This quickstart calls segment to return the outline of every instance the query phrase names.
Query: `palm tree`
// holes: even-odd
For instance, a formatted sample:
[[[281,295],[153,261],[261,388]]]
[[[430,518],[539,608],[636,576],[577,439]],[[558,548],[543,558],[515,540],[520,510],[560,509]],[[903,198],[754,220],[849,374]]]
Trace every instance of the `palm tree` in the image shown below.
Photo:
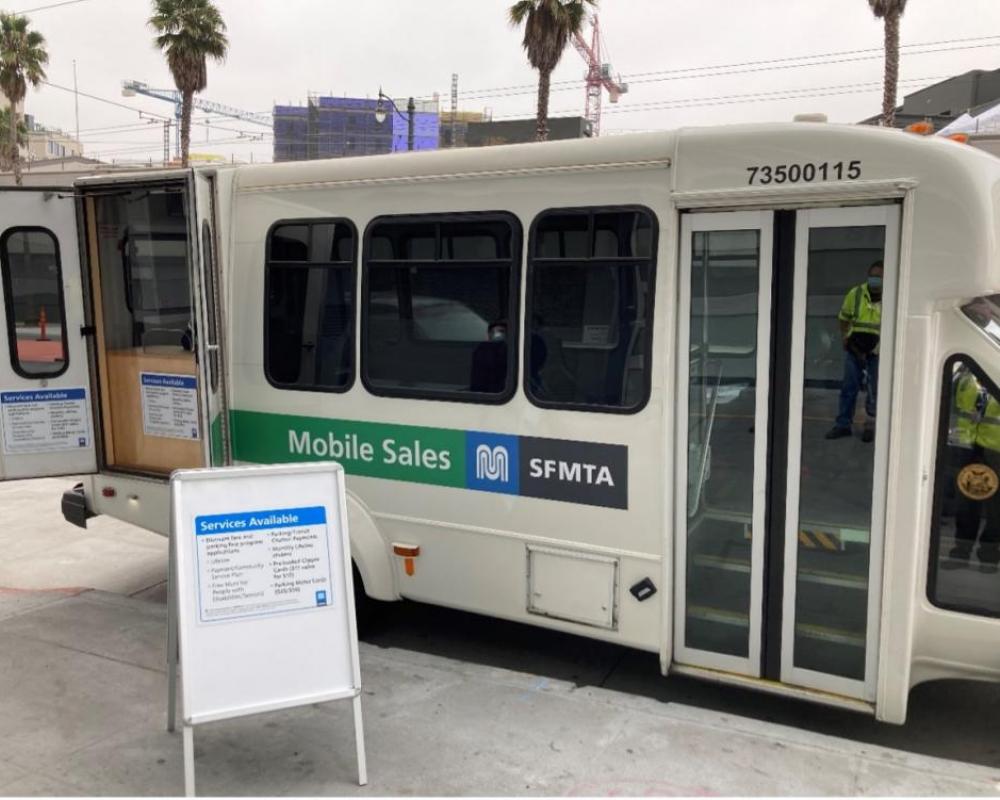
[[[182,166],[188,166],[189,155],[191,118],[194,94],[203,91],[207,85],[207,59],[211,58],[219,64],[225,59],[229,46],[225,24],[220,13],[211,0],[153,0],[153,14],[148,23],[157,33],[155,44],[166,53],[167,62],[182,100],[181,139]]]
[[[0,170],[8,171],[13,169],[13,160],[11,156],[10,129],[11,111],[9,107],[0,109]],[[17,121],[17,133],[16,138],[17,146],[26,146],[28,139],[27,127],[22,118]],[[16,146],[12,152],[18,152]]]
[[[7,137],[6,156],[12,161],[16,185],[22,184],[21,160],[18,145],[18,131],[23,125],[18,108],[26,96],[28,84],[37,88],[46,76],[44,68],[48,62],[48,54],[45,48],[45,38],[38,32],[30,29],[28,17],[0,12],[0,88],[9,100],[9,117],[15,124],[7,126]]]
[[[539,73],[537,108],[537,141],[545,141],[548,137],[548,111],[551,73],[557,65],[567,44],[573,36],[581,31],[589,8],[596,9],[598,0],[519,0],[509,10],[509,22],[513,27],[524,25],[523,45],[530,63]]]
[[[876,18],[884,19],[884,39],[885,61],[882,125],[886,127],[894,127],[899,61],[899,22],[908,0],[868,0],[871,9]]]

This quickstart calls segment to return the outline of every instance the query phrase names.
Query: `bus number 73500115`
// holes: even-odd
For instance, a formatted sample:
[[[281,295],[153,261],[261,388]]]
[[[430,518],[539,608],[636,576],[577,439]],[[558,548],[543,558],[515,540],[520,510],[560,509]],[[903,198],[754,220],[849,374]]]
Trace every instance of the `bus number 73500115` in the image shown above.
[[[760,185],[839,180],[858,180],[862,174],[862,162],[858,160],[846,161],[797,164],[764,165],[747,167],[749,185]]]

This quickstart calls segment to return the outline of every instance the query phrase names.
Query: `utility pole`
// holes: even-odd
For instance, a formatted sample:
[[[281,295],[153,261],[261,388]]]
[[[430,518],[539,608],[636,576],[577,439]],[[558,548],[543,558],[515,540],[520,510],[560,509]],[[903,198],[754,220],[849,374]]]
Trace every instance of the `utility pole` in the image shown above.
[[[171,124],[169,120],[165,120],[163,123],[164,129],[164,157],[163,159],[165,167],[169,165],[170,159],[170,130]]]
[[[76,60],[74,58],[73,63],[74,89],[75,105],[75,131],[78,144],[80,140],[79,113],[79,98],[77,78]]]
[[[414,97],[409,97],[407,108],[408,116],[408,151],[414,151],[414,128],[416,108]]]
[[[452,74],[451,93],[450,124],[451,130],[450,148],[457,147],[456,134],[456,130],[458,103],[458,86],[459,76],[456,72]]]

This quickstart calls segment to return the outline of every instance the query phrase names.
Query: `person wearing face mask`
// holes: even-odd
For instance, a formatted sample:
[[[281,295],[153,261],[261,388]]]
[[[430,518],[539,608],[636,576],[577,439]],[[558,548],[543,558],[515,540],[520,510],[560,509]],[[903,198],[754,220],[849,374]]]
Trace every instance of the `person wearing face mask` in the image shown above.
[[[863,378],[867,373],[867,385],[865,408],[867,417],[862,437],[863,442],[870,442],[874,440],[877,397],[879,350],[882,302],[883,261],[877,261],[869,268],[866,282],[852,288],[846,295],[838,317],[845,355],[844,377],[841,386],[838,414],[834,426],[826,435],[827,440],[851,436],[857,396],[863,384]]]
[[[508,356],[507,325],[506,320],[495,320],[489,324],[485,341],[478,344],[472,354],[470,384],[470,391],[498,394],[504,391],[507,380],[507,360]]]

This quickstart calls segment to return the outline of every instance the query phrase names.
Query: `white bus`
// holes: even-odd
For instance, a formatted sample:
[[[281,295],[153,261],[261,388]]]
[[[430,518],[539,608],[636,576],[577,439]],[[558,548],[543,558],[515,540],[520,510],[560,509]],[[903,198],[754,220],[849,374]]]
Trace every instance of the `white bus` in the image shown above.
[[[1000,380],[1000,160],[965,146],[892,131],[816,123],[716,128],[546,144],[84,179],[70,187],[0,192],[4,355],[0,363],[0,478],[86,474],[62,499],[65,517],[78,525],[102,513],[167,534],[169,473],[181,467],[335,459],[348,473],[352,555],[366,596],[386,601],[410,598],[658,652],[663,674],[685,674],[862,711],[901,724],[911,686],[936,678],[1000,679],[1000,499],[990,426]],[[879,336],[860,346],[840,323],[850,291],[881,273],[883,286],[857,291],[882,310]]]

